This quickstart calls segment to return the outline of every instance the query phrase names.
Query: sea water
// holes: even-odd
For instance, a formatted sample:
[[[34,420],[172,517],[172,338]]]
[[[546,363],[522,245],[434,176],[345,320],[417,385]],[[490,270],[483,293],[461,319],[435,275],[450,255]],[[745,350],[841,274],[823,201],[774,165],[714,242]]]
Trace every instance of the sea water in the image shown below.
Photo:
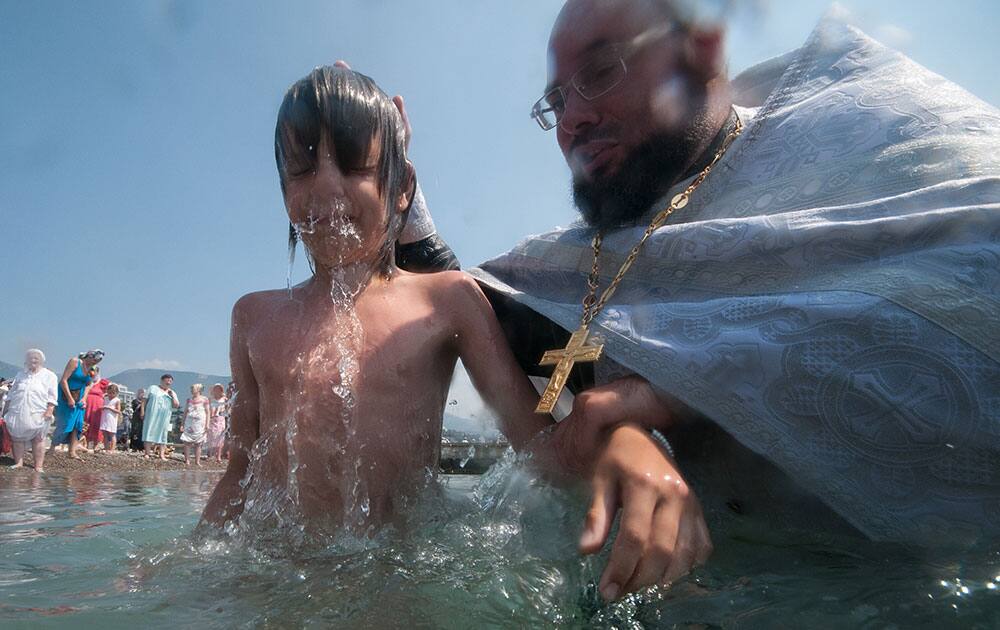
[[[897,628],[1000,628],[1000,558],[995,549],[960,553],[932,553],[895,546],[803,534],[753,535],[709,514],[716,550],[709,564],[670,587],[653,589],[609,605],[601,601],[594,586],[606,556],[580,558],[574,547],[585,510],[585,496],[576,490],[552,487],[509,456],[482,476],[442,476],[413,507],[404,532],[388,528],[367,541],[304,551],[270,546],[255,549],[195,530],[202,509],[220,474],[208,472],[87,473],[5,476],[0,490],[0,626],[5,628],[126,627],[415,627],[465,628],[552,627],[663,628],[846,627]]]

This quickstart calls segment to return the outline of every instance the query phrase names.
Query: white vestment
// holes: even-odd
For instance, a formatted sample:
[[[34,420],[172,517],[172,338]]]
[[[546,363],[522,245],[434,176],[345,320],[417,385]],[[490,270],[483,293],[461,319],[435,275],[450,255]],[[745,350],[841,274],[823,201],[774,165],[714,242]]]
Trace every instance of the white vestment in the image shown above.
[[[653,234],[593,329],[604,338],[606,356],[710,418],[747,447],[770,460],[868,536],[877,539],[925,542],[1000,535],[1000,111],[838,20],[826,18],[799,50],[747,70],[732,81],[744,130],[686,206]],[[509,252],[471,271],[480,281],[526,305],[569,330],[577,329],[592,256],[590,228],[579,225],[526,239]],[[608,233],[601,255],[601,287],[606,286],[646,226]]]

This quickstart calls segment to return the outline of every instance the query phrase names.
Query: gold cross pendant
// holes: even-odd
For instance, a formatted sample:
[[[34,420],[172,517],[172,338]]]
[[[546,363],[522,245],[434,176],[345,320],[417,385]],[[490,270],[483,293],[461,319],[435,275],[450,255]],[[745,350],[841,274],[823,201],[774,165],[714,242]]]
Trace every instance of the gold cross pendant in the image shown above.
[[[546,351],[538,364],[542,366],[552,365],[556,366],[544,392],[535,410],[536,413],[551,413],[566,383],[569,374],[575,362],[594,362],[600,358],[604,345],[585,345],[590,332],[587,326],[582,326],[572,334],[565,348]]]

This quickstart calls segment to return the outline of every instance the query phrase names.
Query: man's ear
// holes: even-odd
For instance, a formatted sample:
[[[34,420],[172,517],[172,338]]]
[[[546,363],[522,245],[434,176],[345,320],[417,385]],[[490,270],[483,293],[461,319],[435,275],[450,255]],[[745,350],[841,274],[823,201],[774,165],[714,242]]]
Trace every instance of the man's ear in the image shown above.
[[[701,82],[707,83],[724,73],[724,30],[721,25],[715,24],[690,26],[685,36],[684,53],[684,62],[689,74]]]
[[[415,192],[416,184],[416,178],[415,169],[411,161],[408,158],[405,162],[406,173],[402,187],[402,191],[397,204],[397,212],[403,212],[408,211],[412,203]]]

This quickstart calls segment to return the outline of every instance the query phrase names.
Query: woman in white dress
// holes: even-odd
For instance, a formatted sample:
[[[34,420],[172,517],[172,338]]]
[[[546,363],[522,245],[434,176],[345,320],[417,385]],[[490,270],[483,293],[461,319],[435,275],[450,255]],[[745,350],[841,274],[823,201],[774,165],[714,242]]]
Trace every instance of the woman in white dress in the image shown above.
[[[185,465],[189,465],[189,459],[190,445],[194,444],[196,465],[200,467],[201,448],[207,438],[208,419],[210,415],[210,402],[208,398],[202,395],[204,385],[197,383],[191,386],[192,397],[187,400],[184,422],[184,429],[181,439],[184,444]]]
[[[44,438],[53,415],[57,403],[58,379],[52,371],[44,368],[45,356],[39,349],[31,349],[26,352],[24,370],[18,372],[10,388],[0,416],[4,416],[13,444],[14,468],[23,467],[23,455],[29,443],[31,445],[34,461],[34,467],[37,472],[44,472]]]

